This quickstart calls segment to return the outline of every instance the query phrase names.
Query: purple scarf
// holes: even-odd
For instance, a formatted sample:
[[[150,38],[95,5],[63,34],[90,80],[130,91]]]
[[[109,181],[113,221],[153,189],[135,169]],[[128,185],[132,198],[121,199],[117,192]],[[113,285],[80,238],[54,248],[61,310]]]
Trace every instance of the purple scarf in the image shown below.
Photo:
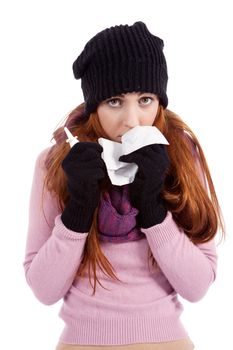
[[[139,211],[130,204],[129,195],[129,188],[127,184],[123,186],[112,186],[111,190],[105,193],[100,203],[98,215],[98,225],[100,236],[100,240],[112,242],[116,243],[139,240],[145,237],[145,236],[137,226],[136,220],[136,216]]]

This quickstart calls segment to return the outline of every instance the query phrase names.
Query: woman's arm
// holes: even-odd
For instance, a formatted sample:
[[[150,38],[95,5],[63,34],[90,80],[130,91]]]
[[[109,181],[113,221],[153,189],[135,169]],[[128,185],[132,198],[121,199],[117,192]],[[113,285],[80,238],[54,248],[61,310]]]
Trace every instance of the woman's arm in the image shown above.
[[[194,245],[181,228],[178,227],[172,217],[171,212],[168,212],[164,221],[160,224],[147,229],[141,229],[146,234],[150,247],[155,259],[163,272],[175,290],[184,298],[192,302],[195,302],[201,299],[205,294],[216,277],[217,261],[217,256],[215,242],[213,238],[210,242]],[[196,161],[196,170],[203,186],[207,190],[206,180],[199,162],[198,154],[193,144],[192,147],[192,151]]]
[[[27,281],[37,298],[43,303],[48,305],[55,303],[65,295],[71,286],[76,273],[80,264],[85,243],[88,233],[78,233],[68,229],[64,225],[61,220],[61,212],[58,206],[56,197],[45,189],[43,198],[42,195],[44,178],[46,172],[44,162],[48,149],[46,149],[38,156],[35,167],[30,199],[28,232],[26,246],[25,259],[23,264]]]
[[[214,240],[208,241],[210,242],[196,245],[192,243],[183,230],[178,227],[173,219],[170,211],[168,211],[167,216],[163,222],[150,228],[141,230],[146,236],[153,255],[160,268],[178,294],[191,302],[195,302],[199,300],[203,297],[214,280],[216,276],[217,260],[216,250]]]

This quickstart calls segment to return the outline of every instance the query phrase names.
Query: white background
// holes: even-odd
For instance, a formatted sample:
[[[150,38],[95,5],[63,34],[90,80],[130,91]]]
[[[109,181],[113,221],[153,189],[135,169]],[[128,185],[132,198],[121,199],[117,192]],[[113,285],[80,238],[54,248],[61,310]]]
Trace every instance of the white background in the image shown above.
[[[199,302],[193,304],[182,300],[185,308],[182,319],[197,350],[232,349],[232,314],[233,310],[232,263],[232,191],[232,155],[230,142],[232,138],[232,83],[233,73],[232,30],[233,32],[231,1],[125,1],[81,1],[67,0],[13,1],[7,0],[0,3],[0,18],[1,52],[0,56],[1,112],[1,234],[0,254],[1,280],[1,335],[0,340],[2,349],[47,350],[54,350],[64,323],[57,317],[62,302],[46,307],[36,299],[24,280],[23,263],[27,229],[28,202],[35,160],[39,152],[50,144],[52,133],[59,122],[75,107],[83,101],[80,81],[73,79],[72,64],[88,40],[99,31],[110,26],[120,24],[132,24],[138,20],[144,21],[152,33],[163,38],[165,44],[164,51],[167,58],[169,78],[168,89],[169,109],[179,114],[199,138],[208,162],[225,219],[227,232],[227,241],[218,247],[219,258],[218,277],[204,298]]]

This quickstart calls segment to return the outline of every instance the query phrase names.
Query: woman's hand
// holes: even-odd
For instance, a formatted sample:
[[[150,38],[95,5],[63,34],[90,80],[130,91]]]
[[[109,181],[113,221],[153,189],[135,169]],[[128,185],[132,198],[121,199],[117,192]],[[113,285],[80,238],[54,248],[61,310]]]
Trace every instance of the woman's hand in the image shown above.
[[[163,201],[160,196],[163,187],[165,176],[170,164],[169,157],[166,148],[168,146],[161,144],[153,144],[141,148],[133,152],[128,155],[124,155],[119,158],[120,161],[130,163],[136,163],[138,166],[138,171],[133,182],[129,185],[130,197],[133,206],[139,210],[138,221],[139,226],[143,228],[147,228],[162,222],[166,216],[167,212]]]
[[[107,173],[105,164],[101,156],[103,150],[102,146],[97,143],[91,142],[79,142],[72,147],[62,163],[62,167],[67,177],[67,189],[70,195],[69,201],[62,214],[61,218],[65,226],[70,229],[77,232],[88,232],[91,226],[92,221],[95,208],[97,207],[100,197],[100,181],[104,178]]]

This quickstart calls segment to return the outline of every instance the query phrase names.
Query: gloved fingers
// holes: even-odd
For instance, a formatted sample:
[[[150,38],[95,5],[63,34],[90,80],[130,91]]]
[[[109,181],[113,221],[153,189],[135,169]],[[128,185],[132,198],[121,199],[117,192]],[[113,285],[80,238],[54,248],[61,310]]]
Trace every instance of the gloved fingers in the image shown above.
[[[105,170],[101,168],[93,168],[92,170],[88,169],[86,169],[78,170],[69,174],[68,175],[68,182],[72,183],[75,187],[76,185],[74,184],[87,183],[92,183],[96,184],[98,180],[105,178],[106,174]]]
[[[62,162],[62,167],[65,172],[69,173],[73,173],[81,171],[84,169],[89,169],[89,170],[93,169],[93,171],[96,169],[101,168],[105,168],[106,165],[105,164],[102,158],[96,158],[95,156],[95,158],[91,160],[89,159],[85,159],[84,161],[80,162],[80,160],[73,161],[69,160],[66,160]]]
[[[77,161],[82,162],[87,159],[90,160],[101,157],[101,154],[103,150],[102,146],[96,143],[92,142],[79,142],[72,147],[66,156],[63,161],[64,163],[69,162],[73,162]]]
[[[152,160],[154,160],[160,156],[161,157],[162,156],[168,158],[167,149],[166,150],[166,145],[160,144],[151,144],[153,145],[148,145],[141,148],[127,155],[123,155],[118,159],[121,161],[130,163],[135,161],[139,155],[143,155]]]
[[[81,153],[87,149],[92,150],[101,154],[103,152],[103,148],[99,143],[95,142],[78,142],[71,148],[70,153]]]
[[[139,166],[148,161],[150,161],[150,159],[145,158],[144,154],[140,153],[141,152],[136,153],[136,151],[126,155],[121,155],[123,156],[119,157],[119,161],[130,163],[135,163]]]

